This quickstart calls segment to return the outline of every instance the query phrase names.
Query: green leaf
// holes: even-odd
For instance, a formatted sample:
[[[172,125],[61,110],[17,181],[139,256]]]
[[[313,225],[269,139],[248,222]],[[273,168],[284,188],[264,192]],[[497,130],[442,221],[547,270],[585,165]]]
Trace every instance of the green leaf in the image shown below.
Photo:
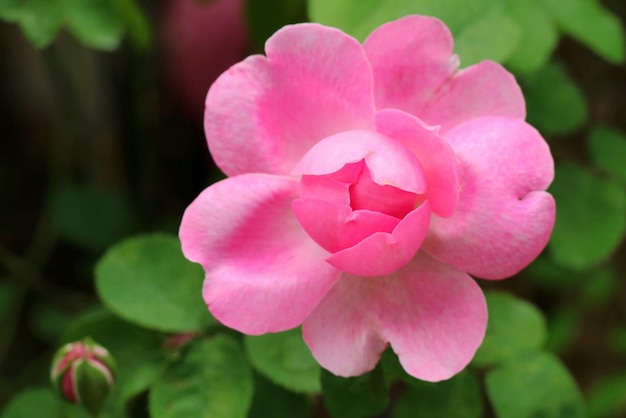
[[[320,380],[320,368],[302,338],[300,329],[298,328],[285,332],[255,336],[245,336],[245,348],[253,366],[266,377],[276,383],[286,388],[297,392],[308,393],[315,393],[321,391]]]
[[[504,62],[510,69],[519,74],[530,74],[540,69],[547,63],[559,40],[559,35],[557,29],[549,15],[540,4],[540,0],[506,0],[506,6],[507,12],[516,22],[522,30],[522,35],[519,43],[513,54]]]
[[[455,38],[455,49],[461,60],[461,64],[464,68],[483,60],[488,59],[498,62],[502,62],[510,57],[520,44],[522,37],[522,31],[517,22],[499,7],[493,7],[478,18],[463,27]]]
[[[621,280],[620,274],[610,268],[604,268],[594,272],[590,275],[587,275],[587,279],[582,284],[581,292],[583,296],[583,302],[587,305],[592,307],[601,308],[608,306],[611,300],[618,291]]]
[[[135,218],[133,209],[128,201],[118,194],[93,186],[83,186],[75,185],[61,189],[52,194],[49,204],[50,215],[55,226],[61,235],[70,241],[96,252],[101,251],[132,233],[135,228]]]
[[[10,401],[0,416],[2,418],[29,418],[41,416],[48,416],[52,418],[60,416],[60,402],[50,389],[32,389],[21,392]]]
[[[23,5],[17,13],[17,19],[25,35],[33,44],[37,48],[43,48],[50,44],[54,39],[63,22],[63,6],[60,0],[30,0]]]
[[[134,0],[0,0],[0,18],[19,22],[25,34],[36,47],[42,48],[51,43],[60,29],[64,26],[71,32],[84,44],[90,47],[107,50],[112,50],[118,47],[124,31],[128,31],[135,45],[139,47],[144,47],[148,45],[151,39],[150,27],[147,20]]]
[[[606,126],[595,126],[590,133],[588,144],[591,158],[594,164],[623,181],[626,181],[626,136],[621,132]]]
[[[586,101],[581,91],[575,83],[568,75],[560,64],[551,62],[546,67],[527,77],[520,80],[527,102],[528,122],[538,128],[542,133],[558,135],[567,134],[581,127],[587,118],[587,108]]]
[[[557,215],[553,233],[548,246],[551,255],[555,262],[575,270],[583,270],[601,262],[610,256],[622,240],[626,229],[626,192],[623,187],[602,179],[575,165],[565,165],[557,168],[555,180],[550,189],[557,203]]]
[[[163,331],[179,332],[188,331],[198,331],[206,329],[213,321],[202,299],[203,272],[201,267],[188,261],[183,257],[178,238],[163,234],[156,234],[128,239],[109,250],[96,266],[96,285],[98,293],[103,302],[115,313],[126,320],[148,328]]]
[[[486,378],[487,393],[498,418],[581,418],[585,416],[583,403],[580,393],[573,379],[567,370],[556,357],[548,353],[537,352],[531,355],[518,357],[508,362],[487,373]]]
[[[152,30],[149,21],[144,13],[137,4],[135,0],[113,0],[111,4],[115,7],[116,13],[124,25],[133,45],[137,48],[144,49],[151,45],[152,39]]]
[[[593,385],[587,394],[588,418],[608,418],[624,416],[626,413],[626,398],[624,395],[626,392],[626,374],[623,374],[607,378]]]
[[[250,37],[256,49],[262,50],[265,42],[275,31],[288,24],[303,22],[307,21],[306,12],[306,0],[246,0],[246,17],[250,33]]]
[[[0,418],[31,418],[35,417],[56,418],[89,418],[90,416],[82,407],[62,401],[60,397],[55,395],[50,388],[37,388],[23,391],[17,394],[7,405],[0,415]]]
[[[362,418],[371,417],[376,415],[384,410],[389,402],[388,395],[388,383],[384,377],[380,363],[373,371],[357,377],[345,378],[337,376],[323,369],[321,378],[324,401],[331,414],[335,418]]]
[[[360,1],[352,0],[308,0],[308,14],[312,22],[316,22],[335,27],[340,29],[361,41],[365,39],[374,28],[385,22],[399,18],[401,15],[395,10],[398,0],[364,0]]]
[[[389,347],[382,353],[380,362],[383,369],[385,378],[390,382],[393,382],[397,380],[400,380],[406,383],[411,384],[417,379],[410,375],[404,370],[404,369],[399,361],[398,357],[393,351],[391,347]]]
[[[484,414],[479,381],[475,376],[467,371],[465,371],[446,381],[435,383],[422,382],[417,380],[405,390],[398,400],[394,410],[394,418],[412,418],[417,417],[440,418],[482,418]]]
[[[567,33],[578,39],[604,58],[614,63],[620,63],[624,61],[625,52],[624,41],[624,32],[619,18],[602,7],[596,0],[543,0],[547,8],[561,28]]]
[[[63,0],[65,13],[65,21],[71,32],[84,44],[90,47],[107,50],[113,50],[118,46],[124,31],[124,27],[114,1],[108,0]]]
[[[548,337],[545,346],[547,350],[557,353],[562,353],[572,346],[580,330],[581,318],[581,310],[570,307],[563,307],[548,315]]]
[[[496,365],[542,347],[546,339],[547,333],[546,323],[540,311],[530,303],[506,293],[493,291],[486,294],[489,316],[486,335],[473,360],[473,365],[485,366]]]
[[[15,21],[18,19],[20,10],[22,5],[21,0],[0,0],[0,18],[9,21]]]
[[[312,20],[341,29],[363,41],[376,27],[409,14],[420,14],[434,16],[442,20],[450,29],[455,36],[456,49],[464,67],[485,59],[492,59],[500,62],[510,57],[519,45],[522,38],[522,31],[516,20],[502,6],[500,2],[492,0],[470,0],[464,2],[463,7],[459,7],[457,0],[440,0],[436,1],[426,0],[311,0],[309,4],[309,14]]]
[[[611,350],[616,353],[623,355],[626,355],[626,328],[616,327],[610,331],[609,338],[609,342]]]
[[[189,345],[188,350],[179,361],[171,365],[160,380],[153,386],[150,395],[150,413],[152,418],[245,418],[253,397],[253,384],[251,371],[239,346],[233,339],[222,335],[209,339],[195,341]]]
[[[365,38],[372,30],[381,25],[388,22],[410,14],[420,14],[438,17],[448,25],[452,32],[456,34],[464,27],[480,17],[494,4],[494,0],[466,0],[460,8],[457,0],[441,0],[437,1],[427,0],[309,0],[309,15],[312,21],[318,22],[339,28],[361,40]]]
[[[247,418],[309,418],[312,414],[312,406],[304,396],[288,391],[257,374],[254,375],[254,395],[251,407]]]

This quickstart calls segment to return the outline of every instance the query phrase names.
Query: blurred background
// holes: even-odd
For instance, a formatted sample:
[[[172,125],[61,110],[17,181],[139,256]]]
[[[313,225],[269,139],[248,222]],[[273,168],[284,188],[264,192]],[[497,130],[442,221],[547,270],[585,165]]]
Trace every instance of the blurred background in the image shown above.
[[[164,0],[159,2],[122,0],[89,9],[94,0],[58,11],[53,2],[31,0],[19,14],[0,1],[0,252],[0,407],[22,389],[47,383],[50,359],[72,319],[101,305],[94,289],[94,265],[108,248],[126,237],[155,230],[176,234],[183,210],[203,188],[223,177],[209,156],[202,130],[204,96],[212,81],[226,68],[251,53],[262,51],[263,41],[281,25],[311,19],[333,23],[317,0],[313,6],[302,0]],[[458,42],[463,67],[483,57],[499,60],[516,74],[528,100],[528,118],[548,140],[559,168],[553,190],[559,206],[559,222],[547,252],[519,277],[499,283],[479,283],[486,289],[505,289],[535,304],[546,316],[549,330],[546,346],[563,360],[598,416],[626,416],[626,247],[623,241],[626,225],[626,80],[622,29],[626,20],[626,2],[581,0],[596,7],[579,22],[553,13],[547,43],[530,40],[528,25],[542,35],[544,26],[514,9],[522,2],[500,0],[509,5],[509,18],[521,28],[517,46],[510,51],[489,47],[475,49],[482,33],[498,39],[501,27],[480,27]],[[526,47],[542,53],[541,57],[520,50]]]

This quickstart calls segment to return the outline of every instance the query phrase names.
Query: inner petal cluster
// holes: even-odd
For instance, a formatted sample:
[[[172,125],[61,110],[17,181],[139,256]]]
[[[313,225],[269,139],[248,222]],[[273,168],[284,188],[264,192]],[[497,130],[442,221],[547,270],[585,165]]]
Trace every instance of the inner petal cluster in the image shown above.
[[[383,249],[376,254],[362,254],[363,257],[375,256],[384,261],[388,252],[405,253],[405,248],[397,252],[394,232],[406,217],[422,205],[426,188],[423,169],[415,157],[402,145],[391,138],[374,132],[347,132],[326,139],[304,156],[296,170],[303,170],[300,186],[300,198],[292,203],[292,207],[299,222],[308,235],[323,248],[342,259],[344,252],[360,253],[364,251],[359,246],[370,248],[375,247]],[[342,156],[337,154],[333,156],[323,155],[328,143],[336,149],[347,141],[351,142],[352,153]],[[408,260],[418,249],[419,245],[403,256]],[[342,157],[345,161],[339,166]]]

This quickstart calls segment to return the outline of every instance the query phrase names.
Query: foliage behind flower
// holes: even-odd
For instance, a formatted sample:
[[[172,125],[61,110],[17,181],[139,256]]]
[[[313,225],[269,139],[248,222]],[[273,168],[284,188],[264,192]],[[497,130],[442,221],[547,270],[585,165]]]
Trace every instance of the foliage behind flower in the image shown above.
[[[409,16],[377,28],[362,45],[339,30],[315,24],[292,25],[279,30],[266,44],[267,57],[253,56],[232,67],[215,82],[206,98],[205,130],[212,157],[229,178],[207,188],[188,208],[181,223],[180,236],[186,258],[201,264],[207,272],[202,295],[214,316],[228,326],[253,335],[286,330],[302,324],[303,337],[319,363],[338,376],[354,376],[373,369],[388,343],[409,375],[432,382],[449,378],[466,367],[484,337],[488,313],[482,292],[470,275],[486,279],[501,279],[516,274],[538,255],[547,243],[554,222],[555,202],[545,190],[553,179],[553,162],[547,145],[535,129],[524,122],[525,108],[521,92],[513,77],[496,63],[485,61],[460,71],[449,31],[437,18]]]

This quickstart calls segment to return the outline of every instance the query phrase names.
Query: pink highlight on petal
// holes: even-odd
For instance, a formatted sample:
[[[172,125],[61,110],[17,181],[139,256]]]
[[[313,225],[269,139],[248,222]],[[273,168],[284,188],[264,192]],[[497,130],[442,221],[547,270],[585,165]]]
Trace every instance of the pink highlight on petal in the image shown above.
[[[486,304],[482,291],[473,279],[466,274],[451,267],[440,263],[422,254],[414,262],[398,273],[398,282],[389,282],[388,298],[383,298],[379,310],[383,313],[384,333],[407,373],[420,379],[434,382],[447,379],[461,371],[471,360],[484,338],[488,316]]]
[[[373,31],[365,41],[363,46],[373,69],[376,104],[377,108],[396,108],[419,116],[421,111],[434,95],[439,86],[447,80],[456,69],[459,60],[453,54],[453,40],[449,30],[440,20],[432,17],[412,15],[383,25]]]
[[[332,176],[328,175],[324,176],[303,175],[301,179],[300,186],[300,198],[308,200],[322,200],[335,203],[339,205],[348,206],[350,205],[350,195],[349,191],[350,183],[337,180]]]
[[[401,220],[391,233],[378,232],[371,235],[352,247],[343,250],[333,254],[326,260],[332,265],[340,270],[357,276],[370,277],[390,274],[405,265],[418,251],[427,234],[431,212],[429,202],[426,201]]]
[[[259,334],[286,330],[299,325],[315,307],[341,273],[324,261],[328,253],[311,240],[301,227],[291,208],[291,202],[298,196],[298,181],[292,178],[260,174],[249,174],[229,178],[206,188],[187,209],[183,217],[179,234],[185,255],[189,260],[203,264],[206,274],[203,290],[204,300],[215,317],[227,326],[248,334]]]
[[[292,207],[297,218],[304,229],[314,241],[330,252],[334,253],[356,245],[364,239],[376,233],[391,233],[405,215],[414,210],[420,196],[391,186],[382,186],[373,182],[366,164],[361,161],[349,164],[337,172],[326,175],[303,175],[301,185],[301,199],[293,202]],[[354,181],[350,185],[334,179],[336,178]],[[360,169],[360,174],[355,170]]]
[[[67,353],[60,360],[55,366],[52,372],[53,380],[59,374],[63,372],[70,363],[76,359],[81,357],[85,351],[85,347],[81,342],[67,343],[63,348]]]
[[[512,74],[495,62],[484,61],[457,72],[450,80],[440,86],[435,95],[423,109],[417,115],[428,124],[441,126],[440,135],[445,136],[446,132],[464,122],[477,118],[487,116],[507,116],[523,120],[526,114],[524,98],[520,88]]]
[[[374,124],[373,81],[370,66],[361,45],[355,39],[336,29],[312,23],[284,26],[266,42],[267,58],[259,55],[252,56],[233,66],[216,80],[207,94],[204,124],[206,136],[211,153],[217,165],[229,176],[251,172],[288,174],[296,163],[315,143],[331,135],[354,129],[372,129]]]
[[[462,370],[470,361],[483,339],[487,321],[487,311],[484,297],[479,287],[467,274],[440,263],[421,253],[403,268],[388,277],[365,278],[345,275],[341,278],[303,324],[303,337],[316,359],[323,367],[340,376],[355,376],[372,370],[389,341],[408,374],[420,379],[430,381],[446,380]]]
[[[429,200],[434,213],[442,217],[448,217],[453,214],[457,204],[460,187],[460,166],[451,147],[443,138],[438,135],[438,129],[424,124],[420,119],[401,111],[393,109],[385,109],[378,112],[376,116],[377,130],[382,133],[395,139],[401,143],[415,155],[424,171],[428,188],[423,198]]]
[[[354,211],[361,209],[379,212],[401,219],[416,207],[419,199],[418,195],[387,185],[380,185],[374,182],[367,166],[363,165],[361,174],[359,176],[358,180],[349,186],[350,201],[350,205]]]
[[[446,135],[463,167],[464,178],[458,206],[453,216],[446,219],[434,216],[423,249],[435,258],[478,277],[488,279],[501,279],[514,275],[536,258],[548,242],[555,219],[555,204],[551,195],[544,191],[552,181],[554,174],[553,160],[547,144],[534,128],[520,120],[504,117],[484,117],[462,124]]]
[[[295,214],[304,229],[312,239],[329,252],[333,253],[353,246],[374,233],[381,232],[392,232],[400,221],[399,219],[379,212],[364,210],[353,211],[348,205],[339,205],[328,201],[307,199],[294,201],[292,205]]]
[[[80,363],[76,362],[70,366],[69,370],[61,377],[61,389],[65,397],[69,402],[74,403],[81,403],[80,395],[76,383],[76,369]]]
[[[337,172],[347,164],[360,162],[364,160],[371,174],[372,179],[379,185],[390,185],[409,192],[420,194],[427,190],[423,170],[416,158],[401,144],[393,139],[371,131],[353,130],[334,135],[324,139],[316,144],[305,154],[292,171],[292,175],[323,175]]]

